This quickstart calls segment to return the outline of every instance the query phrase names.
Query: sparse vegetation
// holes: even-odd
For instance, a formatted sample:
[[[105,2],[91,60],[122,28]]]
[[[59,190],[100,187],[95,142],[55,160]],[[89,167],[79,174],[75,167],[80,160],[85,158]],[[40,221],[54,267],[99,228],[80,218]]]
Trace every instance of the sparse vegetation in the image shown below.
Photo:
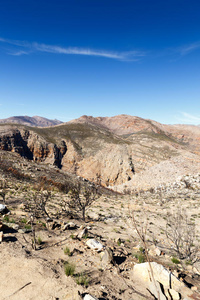
[[[175,264],[179,264],[180,262],[180,260],[176,259],[178,258],[172,257],[171,261]]]
[[[83,274],[82,272],[81,274],[80,274],[76,276],[76,282],[78,285],[82,285],[87,288],[89,284],[89,280],[88,276]]]
[[[43,244],[41,243],[43,242],[41,237],[39,236],[37,239],[37,244],[39,245]]]
[[[66,276],[73,276],[75,272],[75,270],[76,268],[74,264],[67,262],[64,263],[64,268]]]
[[[68,203],[69,209],[76,214],[80,212],[82,217],[83,221],[85,221],[86,211],[92,204],[96,199],[97,197],[97,192],[96,188],[93,187],[89,188],[84,187],[79,184],[79,185],[70,190],[69,195],[70,199]]]
[[[188,217],[187,213],[182,209],[179,207],[175,213],[171,214],[168,215],[168,217],[166,225],[166,235],[168,239],[172,244],[173,245],[173,249],[177,254],[180,260],[181,259],[195,259],[196,253],[196,247],[194,246],[195,236],[195,223],[192,223]]]
[[[66,246],[64,249],[64,254],[69,255],[67,256],[72,256],[72,252],[70,251],[69,247]]]

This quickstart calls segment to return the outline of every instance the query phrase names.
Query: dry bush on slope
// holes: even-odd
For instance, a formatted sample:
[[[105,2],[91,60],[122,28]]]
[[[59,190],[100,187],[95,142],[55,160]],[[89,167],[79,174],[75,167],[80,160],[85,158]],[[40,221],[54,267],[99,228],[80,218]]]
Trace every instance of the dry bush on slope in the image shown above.
[[[191,222],[185,210],[184,210],[179,207],[176,212],[172,214],[168,214],[167,222],[166,227],[166,235],[168,239],[172,245],[173,250],[174,250],[180,259],[188,259],[193,261],[196,260],[196,256],[197,250],[194,244],[195,242],[196,235],[195,234],[195,223]]]

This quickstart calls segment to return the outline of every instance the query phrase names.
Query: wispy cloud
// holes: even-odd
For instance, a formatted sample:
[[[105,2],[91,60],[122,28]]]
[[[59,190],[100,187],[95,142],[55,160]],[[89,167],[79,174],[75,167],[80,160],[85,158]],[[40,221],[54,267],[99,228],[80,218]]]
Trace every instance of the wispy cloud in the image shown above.
[[[193,43],[189,45],[183,46],[178,49],[177,50],[181,53],[179,54],[183,56],[188,54],[198,49],[200,49],[200,42],[197,42]]]
[[[186,112],[180,112],[180,115],[176,116],[176,119],[179,121],[183,122],[187,124],[191,124],[198,125],[200,124],[200,115],[196,115],[190,114]]]
[[[68,47],[60,47],[62,46],[44,44],[35,42],[31,43],[24,41],[12,40],[1,38],[0,37],[0,42],[3,43],[7,44],[12,46],[12,49],[9,49],[8,54],[11,55],[18,56],[23,55],[27,55],[36,52],[41,52],[57,54],[72,55],[76,55],[93,56],[102,57],[119,60],[126,61],[137,61],[141,59],[142,57],[146,56],[145,52],[141,51],[118,52],[101,50],[96,50],[88,48]]]

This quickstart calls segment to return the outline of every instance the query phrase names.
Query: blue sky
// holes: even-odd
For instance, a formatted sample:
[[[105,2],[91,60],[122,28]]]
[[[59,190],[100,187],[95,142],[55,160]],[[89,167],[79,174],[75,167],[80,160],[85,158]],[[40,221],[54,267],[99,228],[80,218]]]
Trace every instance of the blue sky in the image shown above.
[[[120,114],[128,114],[156,120],[162,123],[177,123],[200,124],[200,0],[194,0],[85,0],[39,0],[8,0],[0,2],[0,119],[16,115],[43,116],[48,118],[66,121],[85,115],[102,116],[112,116]]]

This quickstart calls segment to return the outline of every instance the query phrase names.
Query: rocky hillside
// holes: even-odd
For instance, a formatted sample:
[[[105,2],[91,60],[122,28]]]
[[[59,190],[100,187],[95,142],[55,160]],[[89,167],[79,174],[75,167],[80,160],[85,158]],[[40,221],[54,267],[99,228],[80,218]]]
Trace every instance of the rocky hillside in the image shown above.
[[[200,130],[199,126],[178,124],[174,125],[168,125],[162,124],[152,120],[140,118],[135,116],[125,115],[120,115],[112,117],[97,117],[95,118],[91,116],[83,116],[78,119],[70,121],[70,123],[81,123],[92,124],[108,130],[118,135],[123,136],[131,135],[135,133],[143,133],[145,132],[159,134],[166,136],[170,138],[174,138],[178,141],[187,144],[190,150],[196,150],[199,154],[200,149],[200,145],[199,141],[200,137]]]
[[[4,119],[0,119],[0,123],[2,124],[9,123],[21,124],[29,126],[38,127],[45,127],[54,126],[62,123],[61,121],[54,119],[56,120],[51,120],[43,117],[37,116],[30,117],[28,116],[15,116],[8,118]]]
[[[154,121],[139,118],[125,115],[109,118],[96,118],[84,116],[79,119],[58,126],[46,128],[36,128],[20,125],[0,125],[0,149],[15,152],[29,159],[47,164],[54,165],[61,169],[85,178],[91,181],[114,188],[119,191],[124,191],[126,188],[132,190],[138,187],[143,188],[148,188],[151,186],[156,186],[165,182],[172,182],[179,176],[189,173],[198,173],[200,165],[200,159],[199,155],[200,147],[198,142],[200,137],[200,128],[196,126],[174,125],[163,125]]]

